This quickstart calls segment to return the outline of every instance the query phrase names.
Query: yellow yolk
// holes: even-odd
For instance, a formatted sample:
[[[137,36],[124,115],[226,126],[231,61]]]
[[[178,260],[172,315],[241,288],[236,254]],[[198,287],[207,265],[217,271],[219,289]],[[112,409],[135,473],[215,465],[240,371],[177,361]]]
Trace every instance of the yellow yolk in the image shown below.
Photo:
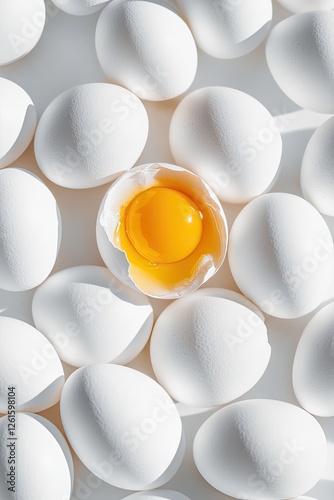
[[[205,274],[213,262],[217,263],[221,257],[226,235],[221,225],[222,221],[216,217],[216,210],[206,196],[199,197],[199,193],[194,191],[190,185],[182,179],[176,177],[171,179],[156,179],[156,183],[146,190],[140,191],[127,203],[120,207],[119,221],[114,234],[116,247],[125,252],[129,265],[129,275],[136,285],[146,293],[156,295],[156,291],[182,289],[190,283],[196,281],[197,277]]]
[[[153,187],[137,195],[127,207],[125,221],[125,227],[127,235],[133,246],[140,255],[151,262],[166,264],[174,263],[182,260],[189,256],[197,247],[202,237],[202,215],[195,203],[185,194],[174,189],[161,187]]]

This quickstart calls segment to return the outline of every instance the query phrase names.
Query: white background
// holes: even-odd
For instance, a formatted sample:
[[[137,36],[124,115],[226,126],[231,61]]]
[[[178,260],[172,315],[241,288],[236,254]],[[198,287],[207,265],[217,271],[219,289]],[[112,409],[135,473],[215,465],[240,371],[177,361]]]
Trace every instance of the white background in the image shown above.
[[[98,14],[82,17],[69,16],[49,5],[48,21],[40,41],[32,52],[16,63],[0,68],[0,76],[8,78],[22,86],[34,101],[39,116],[50,102],[61,92],[75,85],[90,82],[106,81],[96,58],[94,43],[94,34]],[[225,85],[245,91],[263,103],[273,115],[283,115],[283,155],[280,175],[272,191],[284,191],[301,195],[299,183],[299,170],[304,149],[315,128],[325,120],[327,116],[301,110],[285,96],[272,79],[265,61],[263,43],[257,50],[243,58],[225,61],[212,58],[199,52],[199,69],[190,91],[208,85]],[[32,144],[25,153],[11,165],[28,169],[42,178],[55,195],[61,210],[63,223],[63,238],[59,256],[54,271],[80,264],[103,264],[98,252],[95,239],[95,223],[98,207],[109,185],[87,190],[70,190],[56,186],[43,177],[36,164]],[[256,398],[273,398],[297,404],[292,388],[291,371],[295,348],[304,327],[312,315],[295,320],[280,320],[268,317],[266,321],[272,353],[268,369],[258,384],[241,399]],[[213,411],[188,408],[178,405],[182,416],[187,442],[187,450],[183,464],[176,475],[165,487],[180,491],[193,500],[223,500],[229,498],[211,488],[197,472],[192,459],[192,443],[194,435],[201,424]],[[180,99],[159,103],[144,102],[150,121],[150,131],[147,145],[137,164],[152,162],[173,162],[168,143],[168,127],[173,112]],[[93,483],[91,473],[75,458],[76,477],[72,500],[120,500],[128,493],[103,483]],[[334,500],[334,418],[320,418],[320,422],[326,433],[329,444],[328,463],[321,480],[309,494],[319,500]],[[14,293],[0,291],[0,314],[14,317],[32,323],[31,310],[31,299],[34,292]],[[226,262],[222,268],[206,285],[237,289]],[[153,376],[147,349],[130,365]],[[61,428],[58,405],[41,413]],[[242,206],[224,205],[230,227]],[[288,16],[288,12],[274,3],[274,23]],[[153,301],[156,316],[170,301]],[[326,301],[334,300],[334,282]],[[334,233],[334,220],[327,217],[326,220]],[[73,368],[65,366],[68,375]]]

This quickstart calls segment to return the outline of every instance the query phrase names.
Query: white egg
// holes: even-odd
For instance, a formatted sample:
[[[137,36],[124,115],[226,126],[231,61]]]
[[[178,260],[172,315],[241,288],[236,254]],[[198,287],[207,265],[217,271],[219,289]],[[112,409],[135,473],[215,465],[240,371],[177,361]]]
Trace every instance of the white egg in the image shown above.
[[[215,413],[201,426],[194,440],[194,457],[197,468],[202,475],[213,487],[226,494],[238,499],[267,500],[287,499],[303,494],[315,485],[320,478],[326,461],[327,449],[326,437],[319,423],[309,414],[297,406],[281,401],[259,399],[233,403]]]
[[[88,15],[96,12],[102,9],[106,4],[110,0],[52,0],[55,5],[60,9],[65,12],[69,14],[79,16]]]
[[[91,83],[77,86],[67,90],[54,99],[45,110],[38,124],[35,137],[35,152],[37,162],[44,175],[57,184],[74,189],[89,188],[109,182],[117,177],[123,171],[131,168],[140,155],[145,145],[148,134],[148,119],[146,111],[142,103],[134,94],[119,86],[106,83]]]
[[[277,0],[281,5],[288,10],[294,13],[299,13],[308,11],[321,10],[329,10],[334,9],[334,0]]]
[[[244,207],[236,219],[231,230],[228,256],[232,274],[240,290],[261,309],[269,315],[281,318],[297,318],[314,310],[324,299],[332,278],[334,267],[334,254],[333,241],[329,228],[320,214],[310,203],[295,195],[284,193],[270,193],[257,198]]]
[[[46,19],[46,12],[44,0],[12,0],[0,2],[0,66],[11,63],[23,57],[33,49],[41,37],[44,27]]]
[[[295,356],[293,368],[293,385],[295,394],[301,406],[314,415],[325,417],[334,416],[334,397],[333,393],[334,377],[334,303],[330,303],[315,314],[307,325],[302,334],[298,344]]]
[[[333,167],[334,159],[334,118],[332,117],[320,126],[315,132],[311,138],[306,148],[303,158],[300,177],[303,194],[306,199],[310,202],[322,213],[330,216],[334,216],[334,171]]]
[[[104,481],[114,486],[130,490],[150,489],[161,486],[173,476],[179,467],[183,457],[184,447],[181,419],[171,398],[154,380],[140,372],[124,366],[109,364],[99,364],[80,368],[67,379],[61,397],[61,415],[64,428],[71,445],[78,457],[91,472]]]
[[[19,157],[23,153],[30,143],[33,137],[35,131],[37,120],[36,110],[32,101],[28,94],[18,85],[11,81],[4,78],[0,78],[0,107],[1,111],[0,120],[1,139],[0,142],[0,168],[8,165]]]
[[[294,500],[318,500],[313,497],[311,498],[312,497],[301,496],[303,497],[299,497],[296,499]]]
[[[198,407],[208,407],[225,404],[241,396],[257,383],[263,374],[269,362],[271,350],[267,336],[267,331],[261,313],[258,315],[240,303],[230,300],[223,289],[208,289],[200,290],[169,305],[161,314],[155,324],[151,340],[151,360],[155,374],[159,382],[174,399],[188,405]]]
[[[100,206],[96,226],[97,243],[102,258],[106,265],[117,278],[129,287],[153,297],[165,299],[178,298],[198,288],[217,272],[224,260],[226,254],[228,235],[226,217],[217,197],[201,178],[178,166],[164,163],[158,164],[147,164],[135,167],[121,176],[108,190]],[[136,219],[130,231],[128,225],[128,207],[142,192],[161,187],[170,189],[187,196],[200,217],[201,233],[195,248],[182,258],[167,263],[148,258],[141,254],[143,242],[132,244],[131,237],[133,229],[145,237],[145,245],[150,235],[150,244],[155,245],[154,237],[163,242],[163,246],[172,241],[173,252],[176,248],[182,248],[187,239],[183,237],[183,229],[187,230],[187,223],[193,220],[194,211],[188,212],[186,204],[177,204],[161,203],[143,214],[144,207],[140,216],[140,220]],[[186,232],[186,236],[192,238],[192,233]],[[183,208],[190,218],[184,216]],[[179,226],[181,219],[181,231]]]
[[[126,497],[122,500],[129,500],[134,499],[141,500],[190,500],[188,497],[176,491],[168,490],[150,490],[152,491],[140,492],[136,493]]]
[[[166,4],[161,4],[139,0],[117,0],[109,3],[100,15],[96,30],[96,48],[98,58],[104,72],[111,81],[128,88],[142,99],[157,101],[171,99],[185,92],[191,84],[195,76],[197,68],[197,52],[195,42],[187,24]]]
[[[250,0],[246,1],[224,0],[185,0],[177,0],[177,4],[190,27],[196,42],[203,51],[214,57],[225,59],[240,57],[254,50],[265,38],[270,28],[273,10],[271,0]]]
[[[323,113],[334,113],[334,95],[333,91],[334,81],[334,59],[332,55],[332,49],[334,42],[334,12],[326,11],[312,11],[291,16],[277,24],[271,31],[267,40],[266,49],[267,63],[274,79],[284,93],[300,107]]]
[[[0,343],[1,347],[0,358],[0,413],[7,413],[7,393],[8,387],[15,386],[17,392],[16,399],[16,408],[21,411],[28,411],[39,412],[56,404],[59,400],[64,381],[64,371],[60,360],[54,348],[45,336],[29,324],[11,317],[0,316]]]
[[[35,287],[45,280],[53,268],[59,249],[61,237],[61,220],[59,210],[54,196],[39,178],[27,171],[16,168],[9,168],[0,171],[0,203],[1,223],[0,246],[0,288],[10,291],[24,291]]]
[[[282,141],[280,133],[269,111],[258,101],[249,95],[236,89],[221,87],[208,87],[194,91],[183,99],[173,115],[170,127],[170,147],[176,163],[202,177],[216,193],[219,199],[231,203],[244,203],[266,191],[273,182],[278,171],[282,150]]]
[[[150,335],[153,324],[153,309],[147,297],[125,286],[116,279],[106,268],[94,266],[81,266],[63,270],[51,276],[36,290],[32,305],[33,318],[36,326],[52,343],[62,360],[74,366],[81,366],[93,363],[113,362],[121,364],[127,363],[139,354],[144,347]]]
[[[73,464],[71,454],[67,444],[60,431],[50,422],[41,416],[27,413],[17,413],[15,417],[14,441],[8,434],[8,421],[7,416],[0,417],[0,469],[12,475],[5,479],[5,474],[1,474],[0,487],[0,494],[1,500],[27,500],[70,500],[73,480]],[[14,488],[14,492],[7,488]],[[8,485],[7,480],[12,481]],[[14,461],[9,464],[9,460]]]

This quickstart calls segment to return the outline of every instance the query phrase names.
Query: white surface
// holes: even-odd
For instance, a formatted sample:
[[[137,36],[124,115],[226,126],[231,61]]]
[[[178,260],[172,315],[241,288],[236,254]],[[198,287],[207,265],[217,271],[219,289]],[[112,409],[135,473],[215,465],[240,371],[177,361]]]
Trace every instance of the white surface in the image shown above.
[[[75,17],[59,12],[48,2],[49,19],[40,42],[28,56],[12,65],[0,68],[0,75],[12,79],[27,91],[35,103],[39,116],[48,104],[61,92],[72,86],[88,82],[105,81],[95,54],[94,41],[94,31],[98,15]],[[272,190],[291,192],[301,195],[299,180],[300,165],[306,144],[316,127],[325,121],[326,116],[301,110],[284,95],[272,78],[265,62],[263,43],[256,51],[238,60],[219,61],[199,53],[199,69],[191,90],[208,85],[226,85],[245,91],[263,103],[273,115],[280,115],[278,121],[282,127],[283,145],[283,155],[280,176]],[[55,270],[82,264],[102,265],[95,240],[95,225],[98,208],[108,186],[103,186],[85,191],[64,189],[45,180],[56,196],[63,215],[63,240]],[[266,322],[272,350],[272,356],[265,374],[255,387],[245,395],[243,399],[256,397],[279,399],[297,404],[292,388],[292,365],[297,342],[311,315],[292,321],[268,318]],[[193,500],[228,500],[228,498],[208,485],[195,468],[191,449],[194,435],[203,421],[211,414],[213,410],[198,410],[177,405],[181,413],[185,430],[187,447],[185,459],[179,471],[165,488],[178,490]],[[151,123],[148,143],[137,164],[160,161],[173,162],[168,143],[168,130],[171,116],[178,102],[178,101],[155,103],[145,102]],[[72,500],[121,500],[127,493],[101,482],[95,477],[76,459],[75,464],[76,477]],[[319,500],[333,500],[334,493],[334,418],[319,418],[329,441],[328,463],[320,481],[307,495]],[[0,310],[2,314],[24,319],[31,323],[31,299],[34,292],[14,293],[0,291]],[[220,271],[205,286],[221,286],[237,290],[226,261]],[[15,163],[41,175],[36,163],[31,145],[27,152]],[[153,376],[147,348],[131,365]],[[61,428],[58,406],[42,413]],[[241,207],[224,204],[230,226]],[[274,23],[290,14],[275,4]],[[169,302],[154,300],[156,315]],[[326,300],[334,299],[334,282]],[[334,219],[325,217],[334,233]],[[65,366],[67,374],[73,370]]]

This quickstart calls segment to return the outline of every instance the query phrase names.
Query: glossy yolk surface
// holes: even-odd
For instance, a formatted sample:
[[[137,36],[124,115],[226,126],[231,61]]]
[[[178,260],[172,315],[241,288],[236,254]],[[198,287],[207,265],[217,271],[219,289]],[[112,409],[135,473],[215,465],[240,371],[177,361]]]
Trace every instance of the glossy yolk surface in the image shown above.
[[[185,182],[176,177],[172,179],[160,179],[148,189],[140,191],[127,203],[120,207],[119,221],[113,237],[116,247],[125,252],[129,265],[129,274],[136,285],[146,293],[156,294],[157,289],[168,290],[182,289],[212,266],[212,262],[218,262],[221,257],[224,243],[222,229],[217,221],[214,207],[199,195],[203,193],[196,192]],[[187,219],[187,215],[191,215],[191,221]],[[180,214],[179,203],[183,208]]]
[[[161,187],[153,187],[142,192],[133,199],[126,211],[125,226],[127,235],[133,246],[141,256],[152,262],[168,264],[180,261],[189,256],[196,248],[201,240],[202,232],[202,215],[195,203],[185,194],[174,189]]]

